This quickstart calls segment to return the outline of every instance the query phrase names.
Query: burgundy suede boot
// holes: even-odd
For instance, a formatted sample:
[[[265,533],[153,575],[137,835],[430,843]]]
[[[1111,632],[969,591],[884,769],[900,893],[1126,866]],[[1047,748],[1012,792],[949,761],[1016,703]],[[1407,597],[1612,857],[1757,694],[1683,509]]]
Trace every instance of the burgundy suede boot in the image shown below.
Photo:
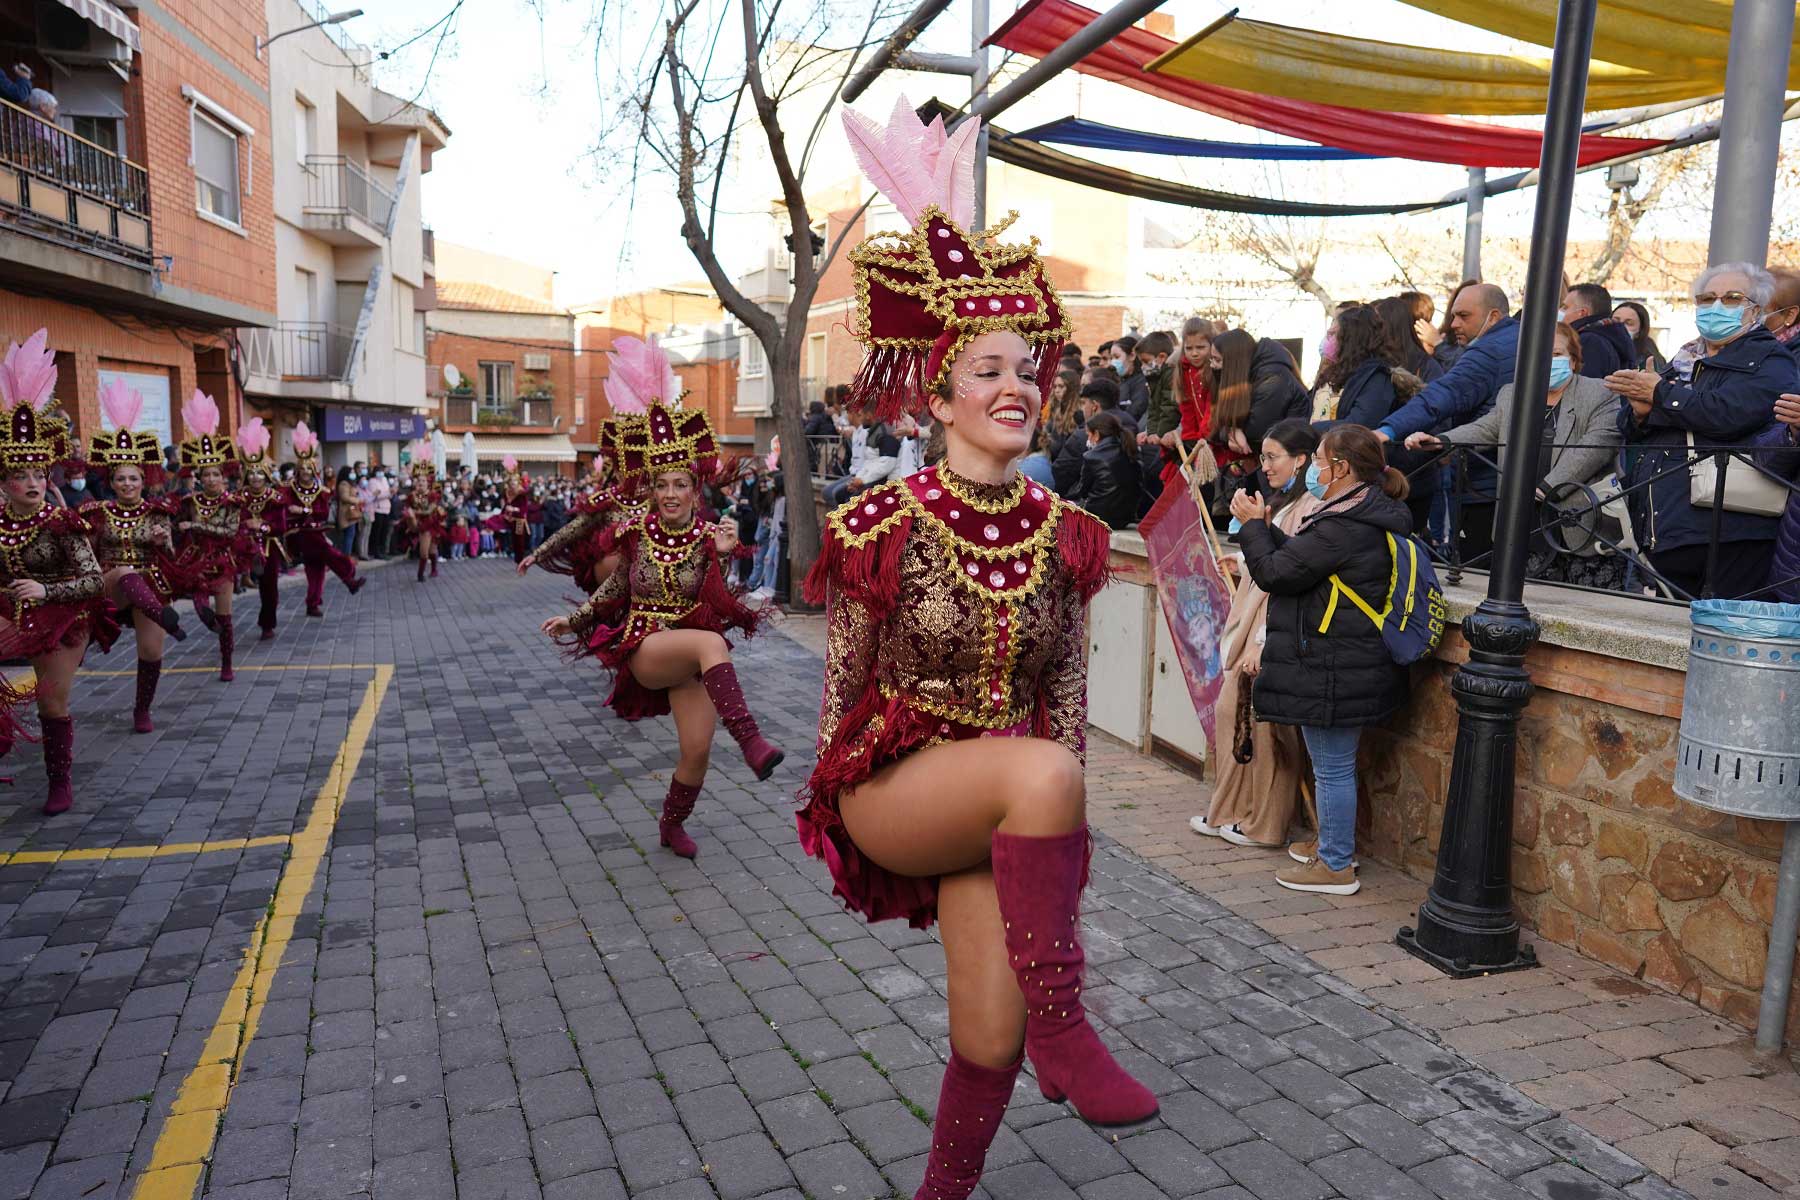
[[[194,610],[203,627],[210,631],[216,632],[220,626],[219,619],[212,609],[207,597],[202,593],[195,593],[192,598]]]
[[[186,634],[180,626],[178,617],[172,605],[163,605],[149,582],[140,573],[132,572],[122,577],[118,585],[120,593],[133,608],[144,613],[164,629],[167,634],[179,642],[185,640]]]
[[[744,699],[733,665],[727,662],[715,666],[702,673],[702,682],[712,701],[723,725],[739,746],[757,779],[766,781],[784,757],[784,752],[763,737]]]
[[[683,827],[683,823],[691,815],[701,791],[700,786],[687,784],[672,777],[659,822],[660,844],[679,856],[690,859],[697,857],[697,845]]]
[[[45,717],[41,719],[44,759],[48,781],[47,797],[43,810],[46,815],[55,815],[66,811],[72,806],[73,798],[70,779],[73,755],[73,726],[71,717],[54,718]]]
[[[157,689],[162,665],[160,661],[150,661],[139,659],[137,663],[136,694],[134,709],[134,732],[147,733],[154,730],[150,711]]]
[[[439,556],[435,550],[431,555],[430,578],[437,578],[439,571]]]
[[[425,580],[427,565],[427,556],[422,554],[418,556],[417,563],[416,581],[421,582]]]
[[[225,619],[220,622],[218,630],[220,653],[220,680],[228,682],[234,680],[233,657],[235,646],[235,628],[229,619]]]
[[[1007,1107],[1022,1060],[1002,1069],[986,1068],[963,1058],[953,1049],[944,1075],[932,1128],[931,1149],[923,1181],[913,1200],[966,1200],[979,1181],[987,1152]]]
[[[991,863],[1010,961],[1027,1003],[1025,1046],[1045,1098],[1056,1103],[1068,1098],[1084,1119],[1096,1125],[1129,1125],[1146,1120],[1160,1110],[1155,1095],[1120,1067],[1087,1021],[1080,997],[1084,956],[1078,937],[1078,908],[1088,844],[1086,825],[1067,834],[1050,837],[1025,837],[996,832],[991,841]]]

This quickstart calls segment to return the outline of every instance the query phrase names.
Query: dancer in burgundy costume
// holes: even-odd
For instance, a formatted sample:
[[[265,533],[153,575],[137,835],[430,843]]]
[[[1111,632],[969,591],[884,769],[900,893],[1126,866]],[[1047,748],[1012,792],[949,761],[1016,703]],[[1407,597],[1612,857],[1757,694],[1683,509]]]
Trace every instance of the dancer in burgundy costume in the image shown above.
[[[620,417],[617,374],[607,379],[608,399],[616,415],[601,422],[597,440],[600,448],[593,485],[576,500],[570,520],[548,536],[518,564],[518,574],[525,575],[533,565],[558,574],[571,575],[582,590],[590,595],[600,582],[598,568],[614,538],[613,529],[643,516],[647,509],[642,480],[625,472],[618,464],[618,441],[622,430],[636,428],[632,417]]]
[[[1117,1064],[1084,1016],[1079,908],[1090,852],[1083,785],[1087,602],[1107,581],[1108,529],[1018,473],[1070,325],[1033,244],[1001,245],[997,230],[971,233],[975,121],[946,137],[940,124],[923,128],[902,99],[885,130],[849,111],[845,121],[857,159],[914,227],[908,235],[876,235],[850,255],[859,304],[856,328],[868,351],[850,398],[886,418],[927,409],[945,430],[943,464],[872,488],[829,515],[823,554],[807,582],[808,597],[828,604],[828,647],[817,759],[797,821],[803,847],[829,864],[838,897],[871,921],[901,918],[920,928],[938,920],[947,960],[951,1055],[938,1100],[931,1153],[917,1200],[962,1200],[974,1189],[1024,1056],[1030,1058],[1042,1093],[1099,1125],[1135,1124],[1158,1112],[1155,1096]]]
[[[175,517],[179,548],[170,571],[181,589],[192,597],[200,622],[218,635],[221,682],[234,680],[235,629],[232,620],[232,602],[238,573],[242,502],[226,489],[227,473],[237,467],[235,445],[219,432],[220,412],[212,398],[197,390],[182,408],[183,423],[191,436],[179,445],[181,471],[194,477],[199,487],[180,499]]]
[[[241,425],[235,439],[243,487],[238,496],[242,524],[234,549],[239,572],[251,574],[257,578],[259,597],[258,622],[261,640],[271,640],[277,627],[280,576],[283,563],[289,560],[284,538],[288,513],[280,490],[274,486],[274,470],[266,455],[273,438],[261,418],[251,418]]]
[[[576,654],[594,657],[616,674],[608,705],[626,721],[674,713],[680,752],[660,819],[660,843],[682,857],[695,857],[698,848],[683,826],[698,800],[717,723],[723,723],[759,780],[769,778],[784,753],[763,737],[743,698],[724,633],[735,628],[749,637],[759,618],[727,586],[721,568],[737,544],[735,527],[709,525],[696,519],[699,485],[717,466],[717,447],[705,412],[664,408],[660,402],[650,405],[642,428],[626,438],[622,448],[626,468],[651,480],[653,503],[644,516],[616,529],[601,571],[602,583],[575,612],[544,622],[545,632],[561,640],[574,636]]]
[[[168,504],[144,497],[145,485],[160,486],[164,480],[163,449],[154,433],[137,429],[144,397],[116,379],[101,389],[101,407],[114,429],[93,434],[88,461],[109,469],[113,499],[84,503],[79,510],[104,579],[106,597],[121,623],[128,614],[136,633],[136,687],[133,718],[134,732],[147,733],[155,729],[150,713],[159,684],[166,635],[185,640],[173,606],[176,591],[166,567],[174,545],[173,519]]]
[[[72,682],[90,640],[109,650],[120,629],[103,594],[105,584],[79,512],[47,505],[49,469],[59,464],[80,468],[66,418],[49,407],[57,377],[54,354],[47,349],[47,331],[41,329],[22,345],[13,344],[0,362],[0,486],[5,494],[0,513],[0,658],[28,658],[37,678],[34,690],[18,690],[0,681],[0,754],[25,733],[13,710],[36,694],[48,786],[43,811],[50,816],[72,807],[73,725],[68,706]]]
[[[301,558],[306,578],[306,616],[323,617],[324,580],[327,568],[341,580],[352,595],[360,591],[366,580],[356,574],[354,562],[333,544],[327,533],[333,489],[321,481],[317,437],[303,421],[297,423],[293,438],[296,468],[292,482],[281,489],[281,500],[286,512],[286,541],[291,555]]]
[[[415,542],[418,559],[417,581],[425,580],[428,558],[431,578],[438,577],[438,547],[446,533],[446,509],[442,490],[437,483],[429,443],[422,439],[414,445],[411,470],[412,486],[403,504],[401,521],[404,530]]]

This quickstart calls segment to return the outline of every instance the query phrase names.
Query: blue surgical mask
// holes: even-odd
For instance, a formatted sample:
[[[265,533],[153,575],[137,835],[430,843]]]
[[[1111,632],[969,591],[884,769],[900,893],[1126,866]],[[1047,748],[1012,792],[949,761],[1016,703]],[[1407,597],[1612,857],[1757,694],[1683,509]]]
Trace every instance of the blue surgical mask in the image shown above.
[[[77,477],[69,481],[69,487],[77,491],[85,489],[87,482],[85,477]]]
[[[1697,310],[1696,323],[1699,331],[1703,337],[1712,342],[1724,341],[1738,333],[1744,325],[1745,307],[1729,308],[1720,301],[1715,301],[1712,305]]]
[[[1116,374],[1122,376],[1126,374],[1127,370],[1125,361],[1121,359],[1112,359],[1111,365]]]
[[[1320,479],[1320,467],[1318,462],[1315,460],[1309,463],[1306,475],[1306,486],[1309,492],[1316,497],[1322,499],[1326,497],[1327,485]]]
[[[1280,490],[1285,493],[1291,491],[1299,481],[1298,475],[1294,475],[1289,478],[1286,484],[1282,485]]]
[[[1573,374],[1572,361],[1566,356],[1555,356],[1552,360],[1549,373],[1549,389],[1555,390],[1566,385]]]

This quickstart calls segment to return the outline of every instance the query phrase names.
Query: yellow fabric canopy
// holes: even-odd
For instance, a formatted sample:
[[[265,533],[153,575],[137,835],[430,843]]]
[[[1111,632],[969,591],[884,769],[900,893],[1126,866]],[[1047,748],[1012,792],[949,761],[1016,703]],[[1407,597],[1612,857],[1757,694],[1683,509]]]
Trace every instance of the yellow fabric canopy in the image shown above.
[[[1188,40],[1149,64],[1147,70],[1249,92],[1369,110],[1417,113],[1475,115],[1542,115],[1547,100],[1550,54],[1540,56],[1472,53],[1374,41],[1238,18]],[[1702,98],[1723,89],[1723,60],[1712,71],[1695,72],[1687,61],[1680,72],[1648,71],[1600,60],[1598,50],[1590,68],[1586,108],[1591,111],[1631,108]],[[1464,0],[1408,0],[1415,5],[1487,27],[1487,21],[1463,16]],[[1538,0],[1468,0],[1472,12],[1484,1],[1500,9],[1540,8]]]
[[[1594,58],[1665,75],[1703,79],[1715,84],[1709,91],[1723,91],[1733,5],[1727,0],[1599,0],[1593,51]],[[1553,42],[1557,6],[1555,0],[1404,0],[1412,6],[1512,38],[1546,46]],[[1789,89],[1800,89],[1800,54],[1790,61]]]

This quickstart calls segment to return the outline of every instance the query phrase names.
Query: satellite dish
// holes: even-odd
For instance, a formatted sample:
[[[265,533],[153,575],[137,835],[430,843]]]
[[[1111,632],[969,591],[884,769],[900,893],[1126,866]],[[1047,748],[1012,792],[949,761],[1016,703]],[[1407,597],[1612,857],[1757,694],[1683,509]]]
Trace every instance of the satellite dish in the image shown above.
[[[447,385],[452,388],[459,386],[463,378],[459,369],[452,363],[446,363],[443,368],[443,377]]]

